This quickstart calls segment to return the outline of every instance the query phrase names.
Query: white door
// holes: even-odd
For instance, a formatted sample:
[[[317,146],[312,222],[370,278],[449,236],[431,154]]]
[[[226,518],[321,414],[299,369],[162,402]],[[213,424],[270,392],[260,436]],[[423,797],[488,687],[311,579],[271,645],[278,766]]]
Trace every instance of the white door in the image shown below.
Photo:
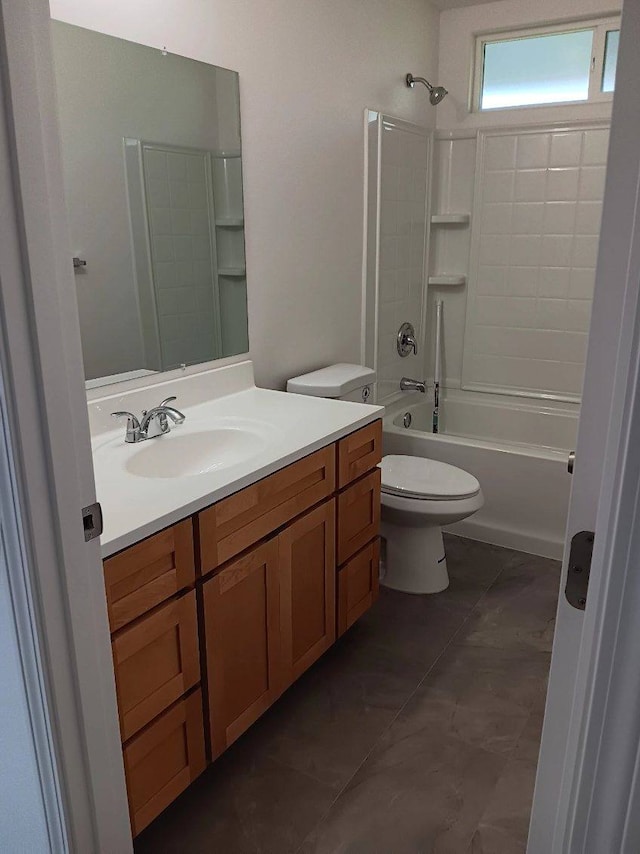
[[[638,298],[640,274],[640,205],[638,193],[640,174],[640,101],[637,84],[640,74],[640,3],[627,1],[624,11],[595,293],[580,421],[548,696],[527,854],[572,854],[577,851],[610,854],[640,851],[636,830],[626,817],[635,763],[607,764],[614,746],[601,740],[615,722],[612,713],[631,710],[636,698],[615,695],[614,675],[626,664],[620,643],[625,640],[624,605],[630,603],[629,579],[638,573],[627,574],[638,478],[632,455],[640,440],[631,441],[637,426],[633,408],[638,347]],[[571,539],[580,530],[596,533],[586,611],[574,609],[564,596]],[[615,739],[622,755],[634,759],[638,735],[632,730],[639,711],[634,709],[627,728],[618,715]],[[633,478],[625,493],[625,471]]]
[[[17,543],[8,571],[16,636],[19,640],[34,751],[38,760],[50,845],[37,851],[127,854],[132,851],[99,540],[85,541],[82,508],[96,502],[77,308],[64,204],[49,34],[50,22],[48,0],[0,0],[0,264],[0,426],[8,452],[2,462],[3,548],[8,549],[6,509],[13,510]],[[12,814],[14,829],[30,816]],[[10,738],[9,722],[3,719],[3,738]],[[3,779],[3,785],[17,787],[21,781]]]

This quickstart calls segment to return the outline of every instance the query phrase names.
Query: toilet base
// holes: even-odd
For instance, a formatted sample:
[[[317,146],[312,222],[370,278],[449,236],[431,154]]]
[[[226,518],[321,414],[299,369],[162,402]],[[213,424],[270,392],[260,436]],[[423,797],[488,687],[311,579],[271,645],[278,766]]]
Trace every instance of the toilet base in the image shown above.
[[[415,594],[431,594],[441,592],[449,586],[449,578],[441,527],[437,525],[409,527],[405,524],[397,525],[390,521],[386,521],[383,513],[382,534],[386,541],[385,573],[381,581],[384,586],[403,592]]]

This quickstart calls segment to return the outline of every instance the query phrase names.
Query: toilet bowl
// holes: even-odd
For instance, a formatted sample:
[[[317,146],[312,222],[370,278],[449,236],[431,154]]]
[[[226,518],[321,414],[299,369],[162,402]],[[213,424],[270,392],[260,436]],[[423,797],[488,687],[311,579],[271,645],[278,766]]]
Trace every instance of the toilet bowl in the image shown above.
[[[410,456],[390,455],[384,457],[380,465],[382,476],[382,537],[386,542],[384,566],[385,571],[380,583],[390,588],[409,593],[423,594],[440,592],[448,587],[449,581],[441,527],[464,519],[481,509],[484,500],[479,482],[473,475],[459,468],[433,460]]]

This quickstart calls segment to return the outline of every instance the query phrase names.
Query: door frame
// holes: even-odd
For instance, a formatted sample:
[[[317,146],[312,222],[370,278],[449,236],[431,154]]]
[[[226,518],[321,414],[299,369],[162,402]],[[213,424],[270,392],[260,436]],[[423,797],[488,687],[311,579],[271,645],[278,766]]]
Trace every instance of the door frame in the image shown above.
[[[2,375],[15,474],[14,501],[23,539],[26,568],[25,581],[33,606],[19,635],[22,644],[32,637],[42,666],[40,674],[24,670],[29,694],[41,696],[42,718],[47,728],[46,744],[36,739],[36,748],[43,762],[48,756],[60,786],[52,796],[66,831],[65,852],[132,852],[99,541],[85,543],[81,509],[96,501],[79,326],[64,202],[50,42],[50,14],[47,0],[0,0],[0,83],[4,103],[0,115],[0,178],[3,190],[0,268]]]
[[[640,376],[640,152],[640,104],[636,84],[640,71],[640,55],[636,48],[640,35],[640,4],[628,1],[623,12],[616,92],[614,100],[606,186],[586,372],[558,614],[574,623],[568,635],[558,621],[528,849],[529,854],[598,854],[605,851],[636,852],[640,844],[640,677],[637,666],[637,651],[640,645],[640,575],[636,570],[640,547],[640,398],[637,393]],[[570,538],[587,523],[596,532],[586,612],[572,611],[564,600]],[[592,495],[580,495],[586,480],[580,478],[581,469],[592,469]],[[611,329],[620,330],[616,342],[611,341]],[[603,408],[609,417],[597,418]],[[592,455],[599,452],[602,458],[594,461]]]
[[[98,543],[84,543],[79,509],[95,499],[77,312],[66,227],[49,42],[49,10],[46,0],[0,0],[2,77],[4,113],[0,122],[0,173],[13,198],[4,211],[0,259],[0,298],[3,310],[3,370],[11,437],[15,452],[19,508],[37,611],[31,617],[45,667],[45,697],[52,729],[50,746],[58,769],[72,851],[132,851],[128,821],[105,602]],[[598,513],[591,589],[585,616],[573,709],[567,732],[567,749],[555,816],[545,815],[555,828],[555,852],[634,851],[640,811],[638,732],[640,687],[636,664],[640,627],[634,617],[640,602],[640,578],[633,560],[640,536],[640,521],[636,513],[640,464],[640,404],[635,393],[640,370],[640,323],[636,314],[640,276],[638,106],[632,85],[640,73],[640,55],[634,49],[640,35],[640,4],[629,3],[623,17],[619,70],[623,71],[614,106],[611,147],[629,158],[611,164],[602,235],[626,241],[627,250],[612,272],[624,263],[626,285],[615,371],[610,373],[612,409]],[[598,278],[602,282],[611,269],[601,257]],[[617,181],[621,199],[609,187]],[[615,225],[622,226],[622,235],[614,236]],[[5,180],[11,167],[13,186]]]

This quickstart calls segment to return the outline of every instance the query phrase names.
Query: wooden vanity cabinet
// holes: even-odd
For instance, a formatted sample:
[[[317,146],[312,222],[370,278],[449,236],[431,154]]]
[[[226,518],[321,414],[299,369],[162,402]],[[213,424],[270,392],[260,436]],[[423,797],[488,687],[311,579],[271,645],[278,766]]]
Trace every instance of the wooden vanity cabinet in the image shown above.
[[[112,637],[112,649],[125,772],[133,836],[137,835],[205,769],[205,754],[199,637],[196,602],[193,522],[188,518],[104,561],[105,586]]]
[[[217,757],[261,716],[277,698],[287,688],[335,642],[335,502],[331,500],[299,518],[278,535],[255,547],[228,565],[203,584],[203,612],[207,665],[211,750],[213,759]]]
[[[139,833],[205,768],[206,742],[212,760],[219,756],[374,603],[378,593],[380,494],[381,424],[380,420],[292,464],[183,521],[106,560],[104,567],[125,768],[133,834]]]
[[[382,421],[377,421],[339,441],[337,450],[339,491],[337,499],[337,556],[338,564],[337,587],[337,637],[341,635],[375,603],[379,590],[379,539],[381,504],[381,471],[377,466],[382,458]]]

